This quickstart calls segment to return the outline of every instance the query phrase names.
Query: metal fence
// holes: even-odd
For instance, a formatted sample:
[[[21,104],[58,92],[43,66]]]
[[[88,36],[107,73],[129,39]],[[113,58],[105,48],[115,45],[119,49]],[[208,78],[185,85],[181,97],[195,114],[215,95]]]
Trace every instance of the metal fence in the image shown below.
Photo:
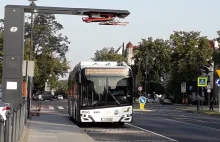
[[[24,127],[27,121],[27,104],[25,100],[23,103],[18,106],[18,108],[13,110],[6,115],[6,119],[5,121],[1,115],[0,117],[0,142],[18,142],[20,140],[22,133],[24,129]]]

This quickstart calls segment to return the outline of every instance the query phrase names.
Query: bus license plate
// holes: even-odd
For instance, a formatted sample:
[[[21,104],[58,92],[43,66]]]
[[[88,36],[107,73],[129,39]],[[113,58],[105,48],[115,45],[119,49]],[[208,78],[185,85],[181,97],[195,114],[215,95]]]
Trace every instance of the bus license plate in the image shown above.
[[[111,118],[101,118],[101,121],[108,122],[114,120]]]

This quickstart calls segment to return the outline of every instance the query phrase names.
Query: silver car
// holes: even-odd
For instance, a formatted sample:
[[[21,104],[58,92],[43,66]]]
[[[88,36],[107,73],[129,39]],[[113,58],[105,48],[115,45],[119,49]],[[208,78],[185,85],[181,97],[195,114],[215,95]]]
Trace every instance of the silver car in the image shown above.
[[[6,120],[6,116],[11,110],[11,105],[8,103],[0,102],[0,115],[4,118],[2,119]]]

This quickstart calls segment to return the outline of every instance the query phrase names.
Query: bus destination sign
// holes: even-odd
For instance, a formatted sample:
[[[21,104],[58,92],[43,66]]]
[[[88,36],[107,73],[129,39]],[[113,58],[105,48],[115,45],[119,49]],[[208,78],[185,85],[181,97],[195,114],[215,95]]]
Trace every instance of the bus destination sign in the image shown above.
[[[129,71],[128,69],[117,69],[113,68],[115,69],[111,68],[107,68],[103,69],[104,68],[100,69],[94,68],[88,68],[90,69],[85,69],[85,75],[127,75],[129,74],[128,70]]]

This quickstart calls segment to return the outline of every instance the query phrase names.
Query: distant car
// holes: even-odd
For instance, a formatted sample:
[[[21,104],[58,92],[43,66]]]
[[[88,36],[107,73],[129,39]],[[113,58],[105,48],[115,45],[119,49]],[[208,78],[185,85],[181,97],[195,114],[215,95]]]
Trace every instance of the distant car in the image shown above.
[[[0,102],[0,114],[3,118],[5,121],[6,119],[7,112],[8,114],[11,110],[11,107],[9,103]]]
[[[39,91],[41,92],[37,92],[35,95],[34,93],[32,98],[34,99],[32,100],[38,100],[39,96],[40,95],[44,93],[45,92]]]
[[[162,104],[172,104],[171,100],[166,98],[164,100],[163,98]]]
[[[150,103],[155,103],[156,102],[153,98],[149,97],[148,99],[147,97],[147,102]]]
[[[59,100],[63,100],[63,96],[62,95],[58,95],[57,98]]]
[[[42,100],[43,101],[48,100],[53,101],[54,96],[53,96],[51,92],[45,92],[42,94],[38,95],[38,100]]]

